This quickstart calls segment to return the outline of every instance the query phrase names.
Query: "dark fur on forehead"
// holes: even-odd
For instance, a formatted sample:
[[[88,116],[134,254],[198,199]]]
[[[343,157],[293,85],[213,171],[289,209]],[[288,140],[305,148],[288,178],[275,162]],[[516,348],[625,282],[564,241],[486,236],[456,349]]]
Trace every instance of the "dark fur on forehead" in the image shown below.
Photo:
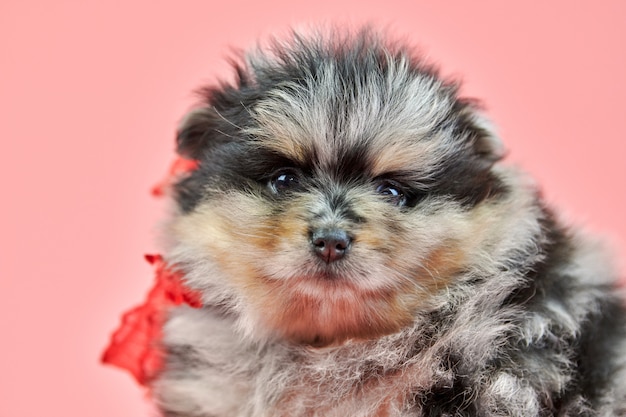
[[[262,150],[250,145],[254,139],[249,132],[259,127],[253,113],[258,103],[273,99],[278,92],[306,102],[300,95],[316,96],[316,85],[326,86],[331,93],[324,104],[328,114],[323,121],[327,124],[326,139],[332,142],[334,162],[321,168],[339,180],[349,180],[357,176],[367,175],[377,151],[374,134],[366,130],[351,138],[346,132],[353,112],[369,89],[375,88],[379,96],[370,99],[386,101],[399,100],[383,85],[386,77],[398,72],[398,65],[404,65],[397,89],[401,90],[413,80],[424,80],[426,92],[452,104],[443,108],[436,121],[424,121],[433,125],[422,136],[404,140],[430,140],[439,134],[452,135],[458,143],[457,150],[433,172],[424,173],[421,179],[412,166],[390,169],[389,174],[399,171],[406,177],[415,177],[416,183],[427,185],[432,193],[450,195],[464,204],[474,205],[486,198],[497,194],[504,189],[489,171],[492,164],[502,156],[494,147],[491,134],[476,122],[476,102],[457,97],[458,84],[440,79],[435,68],[427,64],[408,47],[389,41],[368,28],[353,34],[304,37],[294,33],[288,42],[274,40],[268,50],[259,50],[234,64],[236,78],[234,83],[226,83],[201,89],[202,104],[184,119],[178,133],[178,151],[183,156],[199,160],[201,168],[193,177],[179,184],[178,195],[181,206],[191,209],[199,200],[203,191],[199,186],[210,177],[224,176],[237,169],[239,158],[245,161],[240,172],[252,172],[273,168],[271,163],[259,161],[259,156],[288,165],[316,164],[319,155],[316,140],[302,135],[303,153],[296,158],[277,149]],[[330,67],[334,72],[333,86],[322,85],[325,73]],[[297,114],[284,120],[298,125]],[[269,172],[253,174],[253,179]],[[426,100],[424,106],[433,104]]]
[[[404,59],[408,61],[410,70],[414,75],[427,75],[434,79],[440,79],[437,68],[425,61],[409,46],[393,40],[370,28],[366,27],[353,34],[342,31],[333,31],[306,36],[294,32],[290,40],[284,41],[274,39],[267,53],[261,50],[252,55],[251,66],[256,81],[261,88],[272,89],[286,80],[300,82],[305,86],[307,80],[317,78],[329,63],[335,67],[342,81],[347,94],[336,99],[343,100],[349,99],[352,93],[356,91],[359,85],[367,84],[373,76],[387,73],[391,63]],[[458,85],[453,82],[445,82],[446,87],[454,94]]]

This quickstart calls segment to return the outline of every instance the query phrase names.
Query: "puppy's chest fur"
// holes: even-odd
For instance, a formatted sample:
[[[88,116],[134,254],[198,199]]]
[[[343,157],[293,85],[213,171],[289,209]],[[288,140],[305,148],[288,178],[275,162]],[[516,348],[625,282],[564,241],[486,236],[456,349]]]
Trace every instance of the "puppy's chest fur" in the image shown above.
[[[215,313],[182,308],[174,313],[167,328],[167,342],[169,350],[168,370],[156,385],[156,392],[172,411],[172,415],[207,416],[372,416],[432,415],[435,410],[467,410],[471,408],[471,399],[478,395],[478,381],[482,379],[498,379],[487,362],[477,363],[463,362],[463,356],[469,354],[491,358],[503,343],[495,333],[506,327],[503,311],[489,322],[472,328],[463,323],[464,329],[438,329],[433,321],[425,317],[400,333],[372,341],[349,341],[341,346],[317,348],[278,343],[261,346],[244,344],[233,331],[233,321]],[[467,338],[481,333],[482,341],[476,336],[472,347],[466,346]],[[186,388],[171,392],[171,384]],[[451,318],[452,321],[465,322],[463,317]],[[492,332],[486,332],[484,326],[492,328]]]

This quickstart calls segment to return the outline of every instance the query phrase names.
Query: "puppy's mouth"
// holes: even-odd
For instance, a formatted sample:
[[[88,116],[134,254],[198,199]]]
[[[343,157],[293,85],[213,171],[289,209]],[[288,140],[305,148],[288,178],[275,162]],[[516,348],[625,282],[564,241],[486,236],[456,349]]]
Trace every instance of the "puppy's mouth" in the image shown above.
[[[376,289],[368,288],[354,276],[343,274],[338,271],[326,270],[291,277],[285,280],[267,280],[262,290],[249,299],[253,304],[259,319],[264,325],[286,339],[294,342],[318,346],[323,346],[342,342],[348,339],[367,339],[396,331],[410,320],[410,306],[404,304],[396,291],[380,288]]]
[[[347,279],[345,275],[337,271],[321,271],[316,274],[312,274],[303,278],[306,279],[313,281],[318,280],[325,282],[338,282]]]

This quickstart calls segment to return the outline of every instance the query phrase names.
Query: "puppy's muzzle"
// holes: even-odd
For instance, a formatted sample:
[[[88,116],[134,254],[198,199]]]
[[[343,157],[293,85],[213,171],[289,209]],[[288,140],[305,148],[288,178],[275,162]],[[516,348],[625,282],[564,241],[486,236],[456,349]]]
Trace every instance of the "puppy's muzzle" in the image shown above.
[[[315,254],[321,259],[328,264],[342,259],[348,252],[351,246],[352,240],[346,231],[338,228],[328,228],[324,229],[319,229],[314,231],[311,236],[312,247]]]

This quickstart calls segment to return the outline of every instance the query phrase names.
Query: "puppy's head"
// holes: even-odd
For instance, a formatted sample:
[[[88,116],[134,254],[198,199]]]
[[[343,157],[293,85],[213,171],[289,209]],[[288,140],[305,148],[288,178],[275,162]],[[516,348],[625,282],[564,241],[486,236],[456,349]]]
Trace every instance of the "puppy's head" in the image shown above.
[[[368,31],[352,36],[305,39],[295,36],[288,43],[276,43],[269,52],[249,54],[246,64],[237,65],[237,82],[203,90],[204,103],[184,119],[177,138],[180,154],[199,161],[199,169],[175,186],[180,211],[170,226],[174,244],[169,257],[185,271],[190,285],[204,291],[205,299],[236,311],[242,329],[250,336],[273,335],[297,342],[320,345],[335,343],[351,338],[370,338],[397,331],[410,322],[416,310],[428,308],[434,296],[445,290],[466,267],[490,220],[488,205],[507,194],[507,188],[491,168],[500,155],[498,143],[478,116],[472,102],[458,98],[456,85],[443,81],[407,49],[385,42]]]

